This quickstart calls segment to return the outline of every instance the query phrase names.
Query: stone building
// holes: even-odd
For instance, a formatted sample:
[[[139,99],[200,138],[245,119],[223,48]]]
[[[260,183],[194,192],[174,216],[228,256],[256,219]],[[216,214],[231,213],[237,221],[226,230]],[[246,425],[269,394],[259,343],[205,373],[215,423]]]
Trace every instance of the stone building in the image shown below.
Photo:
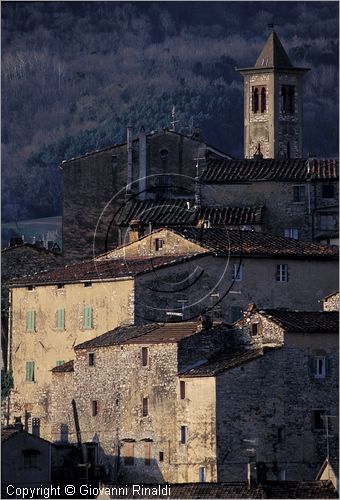
[[[16,426],[1,429],[1,443],[2,453],[1,476],[1,498],[15,498],[18,496],[15,492],[15,488],[24,488],[47,487],[51,485],[51,469],[53,444],[32,434],[26,433],[18,423]]]
[[[339,190],[338,192],[339,162],[335,159],[296,159],[286,160],[255,159],[251,160],[212,160],[207,162],[206,168],[201,175],[201,203],[213,207],[224,206],[226,198],[231,206],[235,205],[242,206],[240,200],[244,200],[243,206],[256,206],[263,205],[263,231],[296,239],[313,240],[325,240],[334,238],[334,233],[338,230]]]
[[[294,67],[284,49],[276,33],[272,31],[253,68],[244,68],[237,70],[244,76],[244,158],[251,158],[256,157],[281,159],[298,158],[303,156],[303,76],[310,69]]]
[[[126,142],[65,161],[61,165],[63,172],[63,254],[65,262],[78,261],[102,253],[118,243],[118,233],[115,223],[115,218],[128,200],[174,198],[194,199],[195,181],[197,174],[197,163],[201,164],[207,158],[230,158],[230,156],[206,144],[197,132],[188,136],[166,129],[148,134],[141,130],[137,138],[132,139],[132,129],[128,128]]]
[[[337,291],[330,294],[323,298],[322,303],[323,301],[323,310],[328,311],[339,311],[339,291]]]
[[[233,229],[239,228],[258,231],[262,231],[263,221],[263,208],[261,205],[244,207],[236,206],[202,206],[198,203],[192,200],[169,200],[149,200],[128,202],[117,217],[117,224],[119,232],[119,241],[120,245],[128,243],[133,240],[140,238],[156,229],[167,227],[191,226],[194,227],[215,227]]]
[[[11,321],[9,335],[9,365],[14,375],[14,389],[11,394],[10,411],[12,417],[21,416],[27,428],[39,427],[42,437],[50,438],[50,426],[49,415],[51,370],[57,363],[62,364],[70,359],[74,345],[91,339],[117,326],[125,324],[141,324],[149,322],[193,319],[206,312],[210,313],[214,318],[232,322],[239,318],[247,304],[256,300],[261,307],[292,307],[309,310],[321,308],[320,300],[337,287],[337,248],[310,243],[305,243],[249,231],[229,231],[218,229],[179,228],[175,230],[163,229],[156,231],[140,240],[96,259],[13,280],[10,289]]]
[[[220,324],[190,322],[121,327],[75,347],[74,360],[53,370],[51,415],[54,440],[62,439],[61,429],[68,428],[68,440],[82,444],[85,451],[95,458],[95,464],[105,467],[107,477],[126,483],[172,483],[246,481],[249,463],[257,468],[259,480],[312,480],[323,462],[327,447],[323,415],[337,415],[338,375],[338,315],[334,312],[301,312],[277,310],[259,310],[250,306],[244,319],[231,330]],[[332,445],[336,449],[337,425],[332,422]]]

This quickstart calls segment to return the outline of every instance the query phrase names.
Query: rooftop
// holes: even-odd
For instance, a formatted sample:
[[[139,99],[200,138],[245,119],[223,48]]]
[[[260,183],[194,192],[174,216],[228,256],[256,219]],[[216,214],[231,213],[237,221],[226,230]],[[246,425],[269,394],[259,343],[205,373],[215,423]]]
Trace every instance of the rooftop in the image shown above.
[[[148,324],[141,326],[122,326],[81,344],[75,346],[75,350],[97,347],[105,347],[123,344],[139,344],[176,343],[183,339],[191,336],[198,332],[200,322],[180,322],[178,323],[158,323]]]
[[[52,270],[18,278],[12,279],[10,283],[13,286],[18,286],[30,284],[38,285],[43,284],[73,283],[80,281],[89,281],[104,280],[124,278],[128,279],[137,275],[149,272],[171,265],[188,261],[197,257],[196,255],[187,256],[185,255],[178,255],[174,256],[154,257],[123,258],[96,260],[91,260],[62,267],[59,267]]]
[[[74,370],[74,360],[71,360],[61,365],[59,365],[55,367],[51,370],[54,373],[60,373],[73,372]]]
[[[193,200],[170,200],[151,200],[139,201],[139,200],[128,202],[117,217],[116,222],[117,226],[128,226],[132,220],[140,220],[145,224],[151,223],[158,226],[197,225],[200,220],[209,220],[212,225],[233,225],[258,224],[262,223],[263,215],[263,207],[203,207],[195,209]]]
[[[328,246],[315,243],[300,241],[270,234],[251,231],[242,231],[234,229],[216,228],[210,228],[178,227],[170,230],[218,255],[226,255],[248,257],[262,257],[269,258],[273,257],[296,258],[329,259],[337,260],[339,250],[337,246]]]
[[[195,483],[169,484],[169,494],[163,498],[186,499],[221,499],[226,498],[233,499],[252,498],[257,499],[261,498],[284,499],[288,499],[292,498],[299,499],[319,499],[338,498],[338,494],[330,481],[268,481],[265,485],[261,485],[249,487],[246,482],[212,483]],[[166,485],[152,484],[143,485],[143,489],[137,494],[133,495],[133,487],[128,485],[120,495],[119,485],[104,482],[103,487],[109,488],[113,492],[118,492],[109,498],[158,498],[151,490],[155,488],[157,489]]]
[[[228,370],[237,367],[261,357],[265,354],[263,348],[250,348],[246,346],[241,346],[236,348],[222,351],[211,358],[205,363],[197,367],[186,370],[179,375],[182,377],[211,377]]]
[[[339,315],[338,311],[324,311],[320,312],[312,311],[292,311],[276,309],[267,309],[263,310],[261,308],[258,312],[264,315],[279,325],[288,333],[334,333],[338,334],[339,330]]]
[[[201,176],[201,180],[205,183],[240,183],[258,181],[292,181],[290,182],[305,181],[308,179],[323,180],[337,180],[339,176],[339,163],[338,159],[302,159],[279,160],[277,159],[262,159],[258,160],[250,159],[216,159],[208,160],[207,165]]]

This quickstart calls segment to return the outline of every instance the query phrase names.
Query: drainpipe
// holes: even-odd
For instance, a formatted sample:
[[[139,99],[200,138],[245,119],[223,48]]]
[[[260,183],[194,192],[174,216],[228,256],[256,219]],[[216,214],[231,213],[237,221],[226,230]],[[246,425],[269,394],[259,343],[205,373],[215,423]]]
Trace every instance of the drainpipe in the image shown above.
[[[127,182],[126,191],[128,194],[131,190],[132,178],[132,127],[128,125],[127,130]]]
[[[139,133],[139,199],[143,200],[145,199],[146,191],[145,193],[146,187],[146,136],[145,131],[143,126]]]
[[[12,334],[13,314],[13,310],[12,306],[13,296],[12,288],[9,288],[9,308],[8,331],[8,337],[7,341],[8,343],[7,350],[8,348],[7,361],[7,370],[11,372],[12,372]],[[10,396],[11,392],[9,392],[9,394],[7,398],[7,425],[9,425],[10,419]]]

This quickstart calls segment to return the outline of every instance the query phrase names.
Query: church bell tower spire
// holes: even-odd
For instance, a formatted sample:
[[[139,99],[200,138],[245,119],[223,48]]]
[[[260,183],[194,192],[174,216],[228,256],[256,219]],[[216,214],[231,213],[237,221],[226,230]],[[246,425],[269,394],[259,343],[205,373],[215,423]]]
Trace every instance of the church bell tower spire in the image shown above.
[[[294,67],[291,62],[274,29],[270,34],[256,62],[254,67],[237,69],[244,76],[244,158],[251,158],[258,157],[260,151],[263,158],[277,158],[281,159],[303,157],[303,76],[310,69]]]

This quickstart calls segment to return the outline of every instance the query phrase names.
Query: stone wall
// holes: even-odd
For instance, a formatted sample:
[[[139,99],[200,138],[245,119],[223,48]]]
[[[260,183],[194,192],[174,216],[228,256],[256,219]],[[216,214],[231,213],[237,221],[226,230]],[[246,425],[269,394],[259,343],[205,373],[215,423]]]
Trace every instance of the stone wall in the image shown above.
[[[323,182],[281,182],[259,181],[250,183],[236,184],[202,184],[202,204],[210,203],[211,205],[222,206],[227,198],[230,205],[264,205],[263,232],[268,232],[280,236],[284,236],[284,229],[294,228],[299,230],[299,239],[311,241],[321,232],[326,233],[320,229],[320,218],[321,210],[334,214],[337,228],[338,214],[337,216],[338,190],[336,180],[328,183],[334,186],[336,195],[335,199],[322,199],[322,188]],[[304,202],[294,202],[293,191],[294,186],[305,186],[306,197]],[[308,201],[310,197],[310,208]]]
[[[100,254],[117,245],[119,239],[118,230],[115,224],[115,217],[126,200],[127,168],[127,145],[123,144],[63,163],[63,255],[66,263],[84,259]],[[170,176],[170,182],[173,187],[171,196],[194,198],[194,179],[196,175],[196,158],[206,156],[206,144],[190,137],[164,130],[147,136],[146,184],[147,196],[152,198],[164,196],[164,190],[156,188],[162,180],[159,176],[166,174]],[[131,190],[132,196],[143,197],[145,194],[138,194],[141,189],[139,182],[139,139],[132,142],[132,164],[133,182]]]
[[[325,430],[317,430],[313,428],[313,411],[323,409],[330,415],[338,416],[338,352],[336,335],[316,334],[306,335],[288,334],[283,348],[266,351],[263,357],[218,375],[216,381],[217,425],[218,481],[245,481],[247,476],[247,463],[250,459],[265,463],[268,479],[282,478],[285,470],[286,480],[314,479],[326,455],[326,441]],[[325,378],[317,379],[309,373],[309,357],[320,352],[320,346],[330,361],[331,370]],[[336,448],[338,423],[337,418],[330,420],[332,443]]]
[[[323,310],[328,311],[338,311],[339,309],[339,292],[335,292],[335,293],[327,297],[323,300]]]

